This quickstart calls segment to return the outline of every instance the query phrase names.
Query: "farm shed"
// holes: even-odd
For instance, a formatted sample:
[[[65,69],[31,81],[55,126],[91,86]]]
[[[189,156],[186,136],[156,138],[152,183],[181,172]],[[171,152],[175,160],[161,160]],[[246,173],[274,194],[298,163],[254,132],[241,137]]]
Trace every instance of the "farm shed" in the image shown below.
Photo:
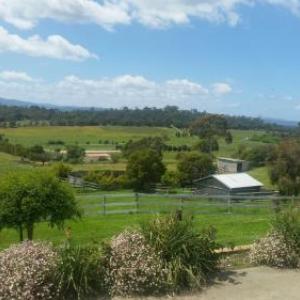
[[[222,174],[231,173],[242,173],[248,171],[249,167],[249,165],[248,161],[237,159],[227,158],[223,157],[219,157],[218,159],[217,157],[217,165],[218,173]]]
[[[222,174],[212,175],[195,181],[194,183],[198,192],[205,195],[226,195],[249,194],[256,194],[262,192],[263,184],[255,179],[251,176],[246,173],[236,173],[234,174]]]

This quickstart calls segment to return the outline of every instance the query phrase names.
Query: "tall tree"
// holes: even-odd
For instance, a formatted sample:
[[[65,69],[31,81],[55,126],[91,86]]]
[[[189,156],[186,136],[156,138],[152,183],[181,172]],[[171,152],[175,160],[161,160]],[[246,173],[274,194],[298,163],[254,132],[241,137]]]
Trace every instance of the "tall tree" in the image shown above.
[[[300,192],[300,145],[298,141],[292,140],[287,140],[278,145],[277,150],[274,155],[274,158],[270,165],[270,178],[273,184],[277,184],[281,193],[285,195],[298,195]]]
[[[151,189],[152,185],[160,181],[163,174],[165,173],[166,169],[162,161],[162,156],[158,152],[151,149],[141,149],[143,150],[138,150],[132,153],[129,157],[126,171],[126,175],[131,185],[135,191],[147,191]]]
[[[202,153],[200,154],[196,152],[191,152],[184,154],[180,155],[179,161],[177,166],[179,179],[182,185],[193,185],[194,180],[207,176],[215,172],[215,165],[214,167],[212,156],[208,154]]]
[[[122,150],[123,154],[125,157],[129,157],[133,152],[144,149],[151,149],[155,151],[160,155],[162,155],[162,153],[165,147],[165,145],[162,138],[160,137],[147,137],[134,141],[130,141],[125,144]]]
[[[72,163],[77,163],[81,161],[84,158],[85,154],[85,150],[77,145],[69,145],[65,148],[67,148],[67,161],[71,162]]]
[[[216,115],[210,114],[212,115],[206,115],[198,119],[191,124],[190,129],[191,134],[195,135],[206,142],[208,146],[208,152],[213,152],[213,147],[216,143],[216,137],[220,137],[224,138],[227,143],[232,143],[232,136],[229,130],[227,119],[221,115]]]
[[[50,173],[43,171],[31,171],[26,172],[22,171],[9,174],[0,179],[0,228],[13,228],[19,231],[20,241],[24,238],[23,231],[27,230],[27,236],[29,240],[33,240],[34,227],[37,222],[46,221],[51,226],[55,226],[62,228],[66,219],[76,218],[80,216],[80,212],[75,199],[72,189]]]

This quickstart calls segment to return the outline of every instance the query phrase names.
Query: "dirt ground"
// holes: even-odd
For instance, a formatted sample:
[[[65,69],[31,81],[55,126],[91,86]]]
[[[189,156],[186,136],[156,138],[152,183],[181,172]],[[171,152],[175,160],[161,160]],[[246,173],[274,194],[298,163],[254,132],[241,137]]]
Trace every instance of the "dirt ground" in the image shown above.
[[[212,283],[199,294],[171,297],[165,297],[159,299],[188,300],[300,300],[300,271],[296,270],[281,270],[262,267],[257,268],[250,268],[246,269],[222,272]],[[147,298],[147,300],[158,300],[158,298],[154,298]]]

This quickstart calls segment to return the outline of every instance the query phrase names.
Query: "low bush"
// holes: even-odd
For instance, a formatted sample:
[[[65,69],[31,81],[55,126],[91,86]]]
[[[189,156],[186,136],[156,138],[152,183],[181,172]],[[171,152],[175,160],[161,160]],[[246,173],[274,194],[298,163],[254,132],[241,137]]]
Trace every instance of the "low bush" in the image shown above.
[[[104,271],[102,257],[99,247],[93,246],[85,246],[75,245],[68,243],[57,249],[59,257],[56,274],[56,284],[59,291],[59,299],[64,299],[68,300],[75,299],[77,300],[82,299],[86,299],[86,297],[98,295],[104,292]]]
[[[187,288],[191,289],[201,287],[206,281],[209,275],[216,270],[219,257],[214,251],[217,247],[215,240],[215,232],[213,228],[206,229],[201,232],[196,232],[193,221],[190,217],[182,221],[175,216],[159,217],[151,221],[142,224],[142,232],[146,239],[159,255],[165,264],[169,267],[171,274],[173,283],[176,289]]]
[[[168,279],[168,272],[164,267],[157,252],[146,243],[145,239],[139,232],[129,231],[124,231],[124,232],[113,238],[110,244],[106,246],[107,274],[106,281],[110,295],[115,296],[143,295],[152,294],[156,294],[164,292],[168,290],[170,286]]]
[[[293,268],[298,266],[299,260],[298,256],[295,252],[286,241],[285,237],[281,233],[272,232],[265,237],[260,239],[254,243],[250,252],[250,260],[252,264],[259,265],[264,265],[272,267],[287,268]]]
[[[295,207],[290,207],[278,212],[272,224],[274,231],[280,233],[284,239],[286,244],[295,252],[300,256],[300,213],[299,208]]]
[[[56,299],[56,288],[54,285],[54,275],[58,258],[56,253],[49,244],[33,242],[25,242],[21,244],[14,245],[0,253],[0,299],[6,300],[10,299],[19,300],[41,300]]]

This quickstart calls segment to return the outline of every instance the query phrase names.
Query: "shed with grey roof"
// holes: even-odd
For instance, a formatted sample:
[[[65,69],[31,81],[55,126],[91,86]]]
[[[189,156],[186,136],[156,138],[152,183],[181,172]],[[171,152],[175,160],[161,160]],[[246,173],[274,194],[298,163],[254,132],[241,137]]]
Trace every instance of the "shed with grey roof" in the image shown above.
[[[195,181],[194,185],[199,193],[209,195],[229,195],[246,194],[250,194],[261,193],[263,186],[263,184],[248,174],[246,173],[235,173],[233,174],[217,174],[206,177]]]

